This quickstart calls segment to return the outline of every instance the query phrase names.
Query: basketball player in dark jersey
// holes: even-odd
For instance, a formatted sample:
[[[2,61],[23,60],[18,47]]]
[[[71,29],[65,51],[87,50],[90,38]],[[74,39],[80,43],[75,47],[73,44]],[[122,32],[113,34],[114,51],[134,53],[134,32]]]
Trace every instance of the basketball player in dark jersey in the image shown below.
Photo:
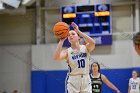
[[[106,76],[100,73],[100,65],[96,62],[94,62],[94,64],[93,62],[91,66],[92,72],[91,76],[90,74],[91,78],[92,88],[92,93],[102,93],[102,84],[104,81],[104,83],[108,85],[106,86],[108,86],[114,90],[117,92],[115,93],[121,93],[117,87],[114,86],[116,85],[114,85],[108,80]]]

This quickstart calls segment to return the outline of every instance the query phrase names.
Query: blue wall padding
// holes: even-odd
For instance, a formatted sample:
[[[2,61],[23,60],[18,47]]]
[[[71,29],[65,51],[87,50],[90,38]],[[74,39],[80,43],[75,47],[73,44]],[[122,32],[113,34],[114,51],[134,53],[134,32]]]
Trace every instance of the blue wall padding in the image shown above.
[[[65,79],[68,71],[66,70],[58,70],[56,71],[32,71],[31,84],[31,89],[32,93],[65,93]],[[134,69],[138,71],[139,72],[140,72],[140,68],[128,68],[126,69],[107,69],[101,70],[101,73],[105,75],[112,83],[120,89],[121,93],[129,93],[127,92],[128,90],[128,85],[129,79],[131,76],[132,70],[134,70]],[[111,89],[105,84],[103,84],[103,92],[101,93],[116,93],[115,91]]]

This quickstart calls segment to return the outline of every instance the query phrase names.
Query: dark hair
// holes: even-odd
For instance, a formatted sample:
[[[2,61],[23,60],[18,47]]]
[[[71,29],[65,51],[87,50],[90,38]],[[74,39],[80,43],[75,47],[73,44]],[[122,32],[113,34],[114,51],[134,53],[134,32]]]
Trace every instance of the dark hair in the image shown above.
[[[136,36],[135,34],[133,38],[133,43],[136,45],[140,45],[140,32],[139,32],[137,34],[136,32]]]
[[[98,72],[100,72],[100,66],[98,62],[93,62],[91,65],[91,69],[92,71],[92,66],[93,64],[97,64],[98,68]]]

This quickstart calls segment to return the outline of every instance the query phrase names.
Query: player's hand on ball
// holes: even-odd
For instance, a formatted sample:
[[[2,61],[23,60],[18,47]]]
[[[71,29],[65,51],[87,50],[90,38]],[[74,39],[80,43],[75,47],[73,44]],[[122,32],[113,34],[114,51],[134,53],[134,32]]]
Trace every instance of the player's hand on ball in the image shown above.
[[[67,37],[65,38],[60,38],[60,41],[64,41],[68,38]]]

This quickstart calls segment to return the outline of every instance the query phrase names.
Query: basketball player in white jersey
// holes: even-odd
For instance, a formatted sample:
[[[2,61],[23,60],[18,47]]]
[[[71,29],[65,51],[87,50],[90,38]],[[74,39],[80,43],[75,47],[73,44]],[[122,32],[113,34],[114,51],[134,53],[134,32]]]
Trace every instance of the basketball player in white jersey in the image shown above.
[[[138,78],[138,72],[134,70],[132,73],[132,78],[129,79],[129,84],[128,93],[140,93],[140,78]]]
[[[90,52],[92,52],[95,47],[95,44],[93,39],[87,35],[81,32],[78,27],[73,21],[71,25],[73,26],[74,30],[71,30],[69,33],[68,40],[72,46],[67,49],[62,50],[62,47],[64,42],[66,38],[64,39],[60,39],[59,43],[58,44],[54,55],[54,59],[57,60],[61,60],[66,59],[67,64],[68,62],[69,70],[70,70],[67,77],[66,82],[66,93],[92,93],[91,82],[90,75],[89,77],[90,63],[89,58]],[[80,37],[83,37],[86,41],[86,45],[81,45],[79,42]]]

